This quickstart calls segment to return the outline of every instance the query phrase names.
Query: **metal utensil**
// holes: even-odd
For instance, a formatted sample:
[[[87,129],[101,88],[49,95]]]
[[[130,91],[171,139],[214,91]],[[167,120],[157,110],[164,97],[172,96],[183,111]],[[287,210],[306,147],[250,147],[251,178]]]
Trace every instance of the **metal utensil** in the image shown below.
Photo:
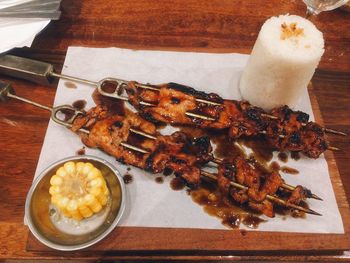
[[[27,12],[13,11],[0,11],[0,18],[43,18],[53,20],[57,20],[60,18],[61,14],[61,12],[59,11],[48,12],[36,11]]]
[[[7,7],[0,8],[0,18],[42,18],[56,20],[60,18],[61,13],[59,10],[61,0],[35,0],[31,1],[24,2],[18,4],[14,3],[8,3]]]

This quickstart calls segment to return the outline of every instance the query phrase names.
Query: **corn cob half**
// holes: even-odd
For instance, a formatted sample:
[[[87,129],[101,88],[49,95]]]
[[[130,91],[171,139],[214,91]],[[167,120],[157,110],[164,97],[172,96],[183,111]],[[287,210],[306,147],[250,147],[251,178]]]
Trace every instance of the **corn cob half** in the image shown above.
[[[55,205],[65,216],[79,221],[101,211],[108,201],[109,191],[101,171],[88,162],[76,162],[68,161],[55,172],[57,173],[50,178],[50,187],[49,192],[51,196],[51,203]]]

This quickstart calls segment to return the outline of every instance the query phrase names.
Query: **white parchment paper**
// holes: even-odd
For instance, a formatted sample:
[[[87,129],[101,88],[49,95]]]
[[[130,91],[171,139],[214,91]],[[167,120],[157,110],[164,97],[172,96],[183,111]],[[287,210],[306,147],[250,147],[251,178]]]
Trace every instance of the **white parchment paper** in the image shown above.
[[[67,52],[66,58],[62,72],[66,74],[95,81],[108,77],[114,77],[146,83],[158,84],[168,82],[176,82],[190,86],[203,91],[217,93],[225,98],[240,99],[238,84],[240,75],[249,56],[240,54],[218,54],[152,51],[137,51],[124,49],[110,48],[101,49],[97,48],[70,47]],[[202,207],[193,202],[185,190],[179,191],[172,191],[169,185],[171,177],[166,177],[163,185],[155,182],[155,176],[133,167],[130,172],[135,180],[126,186],[128,198],[127,210],[121,222],[123,226],[163,227],[178,228],[226,229],[217,218],[210,216],[203,211]],[[289,160],[287,165],[300,171],[299,175],[281,174],[288,184],[296,185],[301,184],[311,189],[325,201],[319,201],[308,198],[308,203],[312,209],[321,213],[323,216],[307,215],[306,219],[290,218],[284,219],[278,215],[259,226],[258,231],[274,231],[316,233],[344,233],[342,220],[338,209],[328,171],[328,166],[323,156],[316,160],[310,159],[304,157],[297,161]],[[36,172],[36,176],[47,166],[61,158],[76,155],[77,150],[81,149],[83,145],[79,137],[67,129],[50,120]],[[94,88],[76,83],[77,89],[67,88],[63,79],[59,81],[54,105],[70,104],[79,99],[87,99],[87,108],[94,106],[91,96]],[[126,173],[127,166],[117,163],[114,159],[98,150],[86,148],[86,154],[98,156],[105,159],[115,165],[122,175]],[[297,108],[308,113],[313,117],[310,100],[306,91]]]

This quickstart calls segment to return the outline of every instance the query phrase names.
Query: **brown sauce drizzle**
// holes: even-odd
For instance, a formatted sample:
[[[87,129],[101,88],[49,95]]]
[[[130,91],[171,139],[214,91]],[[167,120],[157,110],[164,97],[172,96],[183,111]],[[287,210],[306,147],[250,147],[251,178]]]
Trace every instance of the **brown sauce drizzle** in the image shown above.
[[[124,115],[125,111],[124,106],[124,101],[114,98],[104,96],[99,93],[97,89],[96,88],[92,95],[93,101],[94,101],[96,105],[103,105],[107,107],[112,114]]]
[[[79,111],[83,111],[86,105],[86,100],[78,100],[72,103],[72,107]],[[64,121],[67,121],[71,119],[74,115],[74,110],[65,109],[61,109],[60,112],[61,113],[64,115]]]
[[[252,229],[257,229],[261,222],[262,223],[267,221],[265,220],[264,220],[254,215],[250,214],[249,214],[243,218],[242,223],[246,226]]]
[[[278,159],[283,162],[286,163],[288,161],[288,157],[287,153],[283,152],[279,152],[281,153],[278,153]]]
[[[202,183],[201,187],[195,190],[191,190],[190,194],[194,202],[202,206],[203,206],[204,211],[210,215],[221,219],[222,224],[232,229],[236,229],[242,224],[250,228],[257,228],[261,222],[266,222],[256,215],[252,214],[248,212],[246,207],[240,207],[229,200],[228,197],[222,195],[216,184]]]
[[[291,152],[291,158],[296,161],[298,161],[300,158],[300,153],[298,152]]]
[[[281,167],[280,166],[277,162],[273,161],[275,162],[271,162],[271,163],[266,170],[267,174],[269,171],[279,172]]]
[[[180,177],[176,177],[171,180],[170,185],[171,189],[177,191],[181,190],[185,188],[185,181]]]
[[[77,88],[77,85],[75,83],[66,81],[65,80],[64,85],[66,88],[75,89]]]
[[[159,176],[155,178],[155,182],[161,184],[164,182],[164,178],[160,176]]]
[[[227,135],[227,130],[217,131],[207,131],[203,129],[199,128],[184,126],[173,126],[179,128],[180,131],[185,133],[195,138],[204,136],[208,136],[212,143],[216,144],[216,148],[214,152],[215,157],[219,158],[232,159],[240,155],[245,156],[245,153],[243,148],[233,142],[230,142]]]
[[[85,107],[87,103],[86,100],[75,100],[77,101],[73,102],[72,106],[76,109],[79,110],[83,110]]]
[[[298,174],[299,174],[299,171],[296,169],[290,167],[284,166],[282,166],[280,170],[285,173],[290,174],[295,174],[293,175]]]
[[[76,154],[79,155],[85,155],[85,147],[84,145],[81,149],[77,150]]]
[[[125,184],[130,184],[133,180],[133,176],[131,174],[127,173],[123,176],[123,180]]]
[[[235,143],[234,142],[230,142],[225,134],[219,134],[213,135],[215,134],[210,134],[209,136],[212,142],[216,144],[216,148],[214,152],[214,155],[219,158],[224,158],[230,160],[234,159],[238,156],[246,156],[244,149]]]
[[[275,161],[268,165],[265,163],[257,162],[256,159],[252,156],[251,155],[249,161],[254,164],[256,168],[262,172],[263,174],[267,174],[273,172],[277,172],[281,171],[288,174],[299,174],[299,172],[297,169],[290,167],[286,166],[282,166],[282,167],[276,162]]]
[[[192,136],[193,138],[197,138],[203,136],[208,136],[208,132],[206,130],[199,128],[187,126],[183,126],[173,125],[172,126],[177,128],[182,132],[187,134],[188,135]]]
[[[238,140],[239,143],[248,147],[252,149],[254,157],[257,161],[264,163],[268,162],[272,160],[273,154],[274,149],[270,146],[266,140],[262,140],[259,136],[255,138],[243,138]]]

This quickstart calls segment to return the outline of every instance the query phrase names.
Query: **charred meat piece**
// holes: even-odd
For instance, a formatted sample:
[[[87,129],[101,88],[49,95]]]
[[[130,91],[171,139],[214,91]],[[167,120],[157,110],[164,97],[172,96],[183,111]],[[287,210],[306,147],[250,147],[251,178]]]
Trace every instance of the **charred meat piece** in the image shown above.
[[[308,190],[303,187],[299,185],[292,191],[292,192],[287,201],[288,202],[294,204],[298,204],[305,199],[308,193],[307,192]]]
[[[99,105],[89,110],[86,114],[82,115],[78,115],[75,119],[73,123],[72,130],[74,132],[78,131],[79,129],[85,127],[83,128],[89,129],[99,120],[101,120],[109,116],[110,116],[110,114],[106,106]]]
[[[319,157],[328,147],[327,141],[326,140],[324,136],[324,132],[322,127],[317,124],[313,122],[309,122],[302,130],[302,135],[304,143],[304,148],[302,152],[307,156],[314,159]]]
[[[232,166],[232,163],[224,161],[221,165],[218,166],[217,179],[218,186],[220,190],[223,194],[227,195],[229,194],[231,185],[230,184],[231,181],[235,181],[235,178],[236,170],[234,166]]]
[[[268,122],[266,129],[266,137],[270,144],[275,148],[281,151],[287,150],[291,151],[300,152],[311,158],[318,158],[327,148],[324,131],[319,125],[313,122],[309,122],[309,115],[300,111],[293,111],[287,105],[282,107],[278,108],[271,111],[271,115],[275,116],[279,119]],[[283,138],[280,137],[281,134]]]
[[[242,136],[256,136],[266,129],[269,119],[263,115],[264,112],[262,108],[252,106],[246,101],[229,101],[236,106],[236,111],[235,109],[236,114],[231,118],[232,124],[229,130],[229,137],[236,139]],[[231,114],[233,111],[231,109]]]
[[[154,124],[146,121],[136,114],[126,111],[124,116],[109,114],[107,110],[100,106],[96,106],[87,112],[87,114],[76,119],[73,125],[73,131],[83,128],[90,130],[89,135],[81,134],[82,140],[87,146],[98,148],[115,157],[118,161],[138,167],[154,173],[162,172],[166,169],[170,169],[182,177],[189,185],[194,186],[198,185],[200,181],[200,166],[208,162],[212,157],[210,153],[212,149],[208,138],[202,137],[194,139],[181,132],[176,132],[171,135],[164,136],[157,133],[156,128]],[[130,132],[130,128],[134,128],[155,136],[156,140],[146,138]],[[126,142],[131,145],[144,149],[148,153],[142,153],[126,148],[121,144]]]
[[[240,204],[246,204],[251,208],[264,214],[269,217],[274,217],[274,207],[272,202],[266,198],[269,195],[274,197],[281,187],[284,182],[279,173],[275,172],[266,173],[256,168],[250,163],[242,157],[240,156],[231,161],[224,161],[218,168],[217,181],[219,189],[222,193],[231,197],[236,202]],[[289,196],[287,202],[297,204],[307,196],[307,189],[298,186]],[[231,186],[231,182],[236,182],[247,187],[249,189],[238,189]]]
[[[273,129],[271,130],[272,125],[270,125],[267,131],[269,135],[267,137],[270,144],[275,148],[281,151],[288,150],[290,151],[301,152],[307,156],[315,159],[319,157],[328,147],[324,132],[322,128],[317,124],[313,122],[310,122],[303,126],[298,130],[295,130],[290,133],[283,132],[284,137],[282,138],[278,136],[278,133],[273,132]]]
[[[277,119],[269,122],[266,128],[266,132],[267,138],[271,145],[278,149],[282,151],[284,150],[297,151],[303,151],[304,145],[303,139],[301,134],[301,130],[308,122],[309,117],[308,114],[299,111],[295,111],[291,110],[288,106],[284,106],[272,110],[270,114],[278,118]],[[284,136],[282,139],[280,135]]]
[[[138,83],[134,82],[130,82],[125,88],[129,98],[129,102],[139,111],[141,116],[152,122],[160,122],[176,124],[189,125],[209,129],[229,129],[229,138],[236,139],[243,136],[256,136],[260,134],[264,134],[269,143],[277,150],[282,151],[288,150],[302,153],[311,158],[317,158],[321,153],[327,149],[322,128],[318,131],[314,124],[309,123],[309,115],[300,111],[293,111],[287,106],[280,107],[273,110],[267,115],[261,108],[252,106],[246,101],[225,100],[215,94],[197,91],[189,87],[174,83],[170,83],[156,86],[154,85],[148,85],[151,89],[140,88]],[[188,115],[195,114],[205,116],[213,119],[204,119]],[[216,105],[203,102],[202,99],[220,104]],[[149,103],[149,106],[142,105],[141,102]],[[276,116],[276,119],[269,118],[268,115]]]
[[[258,190],[260,186],[261,182],[261,176],[260,172],[256,169],[242,157],[238,156],[233,162],[234,167],[236,168],[236,172],[235,177],[237,182],[246,186],[250,188]]]
[[[187,125],[193,125],[197,127],[215,129],[221,129],[230,128],[230,133],[231,137],[236,138],[243,136],[249,136],[258,134],[266,125],[266,118],[261,116],[262,109],[256,107],[252,107],[248,102],[244,101],[224,100],[216,94],[212,93],[209,94],[197,91],[189,87],[174,83],[170,83],[157,86],[153,86],[156,90],[143,89],[137,88],[137,82],[130,82],[126,88],[130,103],[137,109],[143,117],[153,122],[155,121],[167,123]],[[189,116],[185,113],[193,113],[203,115],[215,119],[215,121],[202,119]],[[200,99],[222,104],[218,105],[208,104],[200,101]],[[152,104],[154,106],[144,106],[139,103],[142,101]]]
[[[280,107],[272,110],[270,114],[278,118],[275,122],[279,127],[279,129],[284,130],[287,134],[299,129],[304,125],[306,125],[309,121],[309,115],[303,112],[299,111],[295,111],[291,110],[287,105]]]

